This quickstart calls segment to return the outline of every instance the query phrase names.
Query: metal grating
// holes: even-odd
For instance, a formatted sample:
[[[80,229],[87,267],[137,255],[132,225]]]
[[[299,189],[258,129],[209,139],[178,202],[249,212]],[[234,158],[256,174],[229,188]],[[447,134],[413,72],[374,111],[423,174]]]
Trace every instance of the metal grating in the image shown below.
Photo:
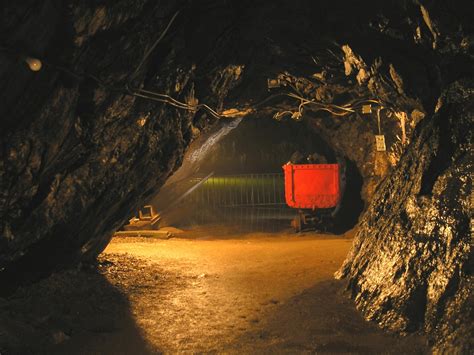
[[[275,173],[266,174],[250,174],[234,175],[212,176],[181,202],[192,209],[189,223],[200,224],[224,224],[231,225],[254,231],[276,231],[289,226],[291,219],[295,216],[296,211],[288,207],[285,202],[284,179],[283,174]]]

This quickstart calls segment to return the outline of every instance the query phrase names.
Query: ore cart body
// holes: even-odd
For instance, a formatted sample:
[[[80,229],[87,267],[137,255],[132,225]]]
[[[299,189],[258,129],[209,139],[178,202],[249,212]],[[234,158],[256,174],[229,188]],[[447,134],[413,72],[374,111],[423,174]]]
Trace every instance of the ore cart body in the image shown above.
[[[288,163],[283,166],[285,181],[285,195],[286,203],[291,207],[299,210],[298,215],[292,223],[296,231],[300,231],[307,226],[313,226],[317,228],[328,224],[339,208],[344,184],[343,184],[340,164],[294,164]]]

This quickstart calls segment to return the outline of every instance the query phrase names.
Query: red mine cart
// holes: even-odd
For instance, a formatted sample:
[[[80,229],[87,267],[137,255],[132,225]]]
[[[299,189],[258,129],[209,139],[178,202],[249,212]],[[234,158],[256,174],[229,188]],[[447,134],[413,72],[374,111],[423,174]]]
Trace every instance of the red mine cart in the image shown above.
[[[290,207],[299,209],[298,217],[293,221],[293,225],[296,231],[301,231],[305,225],[315,225],[328,215],[333,216],[338,208],[342,193],[340,168],[339,164],[293,164],[289,163],[283,166],[285,178],[285,196],[286,202]]]

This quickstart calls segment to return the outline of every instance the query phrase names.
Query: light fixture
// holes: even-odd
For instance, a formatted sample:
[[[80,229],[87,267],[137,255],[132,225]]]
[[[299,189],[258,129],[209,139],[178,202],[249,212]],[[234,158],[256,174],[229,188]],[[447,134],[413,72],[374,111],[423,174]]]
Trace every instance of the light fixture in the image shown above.
[[[268,78],[267,81],[267,85],[268,89],[277,88],[279,88],[281,85],[280,79],[272,79]]]
[[[367,104],[362,106],[362,113],[364,114],[368,114],[372,113],[372,106],[371,104]]]
[[[41,70],[42,66],[42,62],[39,59],[31,57],[25,57],[24,60],[27,64],[31,71],[37,72]]]

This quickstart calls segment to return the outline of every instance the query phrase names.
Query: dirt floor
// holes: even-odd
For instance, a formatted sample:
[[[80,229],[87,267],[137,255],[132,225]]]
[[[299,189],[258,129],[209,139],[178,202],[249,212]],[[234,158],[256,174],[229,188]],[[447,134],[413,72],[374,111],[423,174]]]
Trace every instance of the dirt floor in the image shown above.
[[[364,321],[343,291],[343,283],[334,280],[333,275],[346,255],[351,243],[351,233],[341,236],[307,234],[298,236],[294,234],[228,234],[217,230],[178,234],[170,240],[135,238],[115,238],[100,257],[96,268],[64,271],[38,283],[21,289],[7,299],[0,299],[0,354],[17,352],[87,354],[196,353],[302,353],[427,353],[423,338],[417,336],[401,337],[384,333],[373,324]]]

